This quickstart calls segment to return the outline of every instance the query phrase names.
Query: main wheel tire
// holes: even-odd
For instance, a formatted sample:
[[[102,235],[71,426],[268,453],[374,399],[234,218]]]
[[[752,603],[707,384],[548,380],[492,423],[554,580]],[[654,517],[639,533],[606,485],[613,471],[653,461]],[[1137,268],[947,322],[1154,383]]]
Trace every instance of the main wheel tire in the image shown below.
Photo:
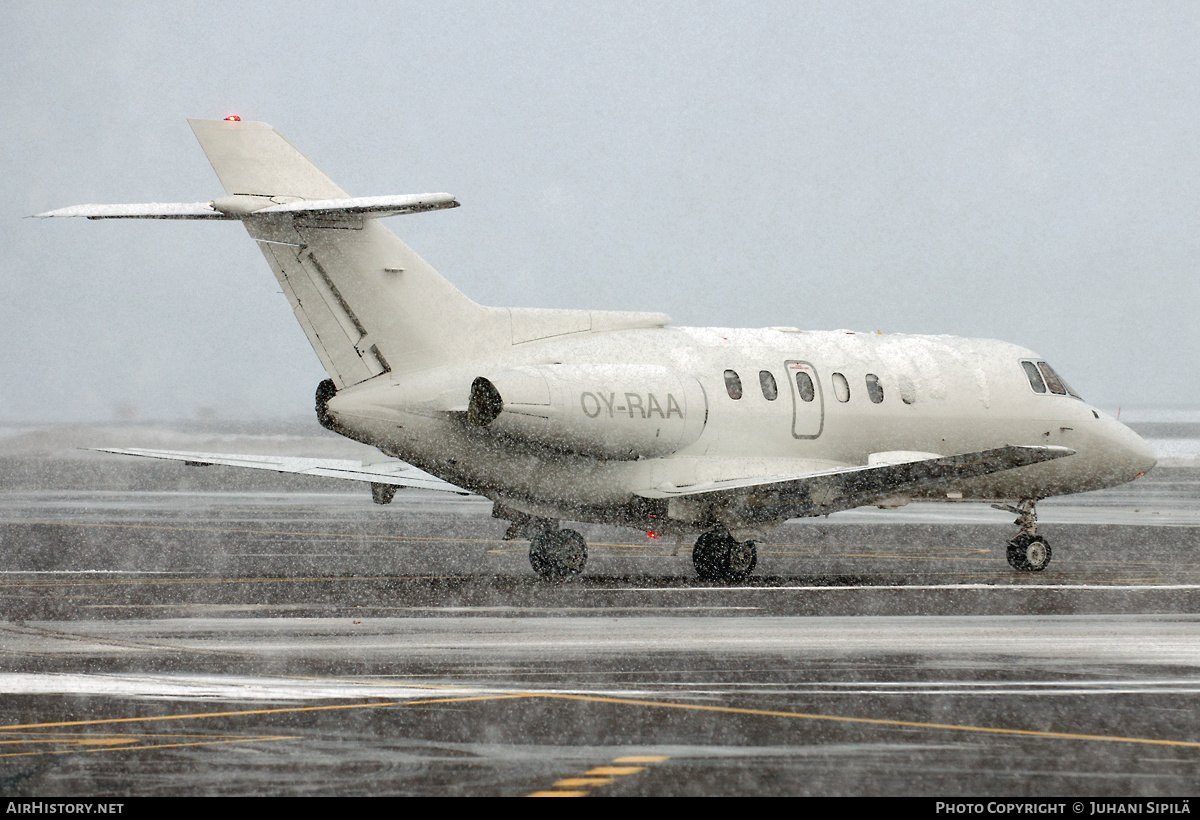
[[[587,560],[586,542],[581,534],[573,530],[566,529],[557,531],[547,530],[537,533],[531,540],[529,557],[532,568],[545,580],[559,582],[578,575],[582,572]]]
[[[738,542],[728,533],[711,531],[701,535],[694,546],[692,556],[693,564],[701,580],[739,583],[747,578],[757,564],[756,544],[752,541]]]
[[[1008,561],[1013,568],[1019,571],[1043,571],[1050,562],[1052,555],[1052,551],[1049,544],[1040,536],[1025,534],[1020,534],[1009,542],[1007,548],[1007,555]]]
[[[727,562],[726,557],[727,548],[719,532],[706,532],[699,536],[694,546],[692,554],[693,565],[700,579],[706,581],[720,580],[723,576]]]
[[[728,567],[726,574],[726,579],[731,582],[740,583],[748,577],[757,564],[757,554],[756,545],[754,541],[738,542],[734,541],[730,549]]]

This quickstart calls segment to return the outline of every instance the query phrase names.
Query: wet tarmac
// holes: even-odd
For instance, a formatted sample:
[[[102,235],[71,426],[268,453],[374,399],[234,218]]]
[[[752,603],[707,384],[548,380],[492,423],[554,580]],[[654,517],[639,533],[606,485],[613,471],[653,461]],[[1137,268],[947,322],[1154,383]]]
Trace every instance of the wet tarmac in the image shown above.
[[[569,584],[547,586],[529,569],[524,542],[506,542],[487,502],[412,491],[379,508],[363,493],[209,489],[0,491],[0,783],[5,796],[241,794],[600,795],[1188,795],[1200,778],[1200,470],[1163,469],[1124,489],[1043,503],[1041,519],[1055,557],[1044,573],[1015,573],[1003,559],[1012,516],[972,505],[913,505],[897,511],[859,511],[784,526],[760,547],[758,570],[744,587],[701,584],[690,568],[690,545],[607,527],[582,527],[591,551],[586,574]]]

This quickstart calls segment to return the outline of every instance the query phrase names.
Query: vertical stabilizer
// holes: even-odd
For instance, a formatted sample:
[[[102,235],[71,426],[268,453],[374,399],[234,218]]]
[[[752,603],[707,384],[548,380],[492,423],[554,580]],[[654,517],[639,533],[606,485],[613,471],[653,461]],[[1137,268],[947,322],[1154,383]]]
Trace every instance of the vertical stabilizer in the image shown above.
[[[188,119],[189,124],[228,194],[256,195],[270,197],[295,197],[305,199],[332,199],[345,198],[349,195],[321,171],[271,126],[265,123],[221,120]]]
[[[319,359],[339,389],[390,371],[412,371],[454,361],[493,343],[492,335],[508,333],[507,312],[484,308],[469,300],[370,214],[343,212],[255,214],[264,207],[304,200],[344,200],[350,196],[266,123],[216,120],[188,120],[227,192],[232,196],[212,204],[238,214],[266,257]]]

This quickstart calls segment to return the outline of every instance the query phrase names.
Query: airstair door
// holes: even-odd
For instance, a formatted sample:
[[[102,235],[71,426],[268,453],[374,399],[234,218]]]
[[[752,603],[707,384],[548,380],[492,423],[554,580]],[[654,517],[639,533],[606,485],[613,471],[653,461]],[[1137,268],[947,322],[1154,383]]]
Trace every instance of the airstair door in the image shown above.
[[[793,399],[793,409],[792,432],[794,439],[813,439],[818,437],[823,429],[824,414],[823,393],[820,381],[815,368],[808,362],[790,360],[785,363]]]

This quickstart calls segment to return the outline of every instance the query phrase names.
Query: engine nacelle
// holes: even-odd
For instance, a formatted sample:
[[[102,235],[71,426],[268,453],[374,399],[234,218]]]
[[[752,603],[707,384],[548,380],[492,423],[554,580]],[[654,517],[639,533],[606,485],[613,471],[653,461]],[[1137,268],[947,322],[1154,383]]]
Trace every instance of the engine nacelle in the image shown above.
[[[467,422],[499,435],[573,453],[612,459],[633,459],[665,456],[689,446],[701,437],[707,418],[707,402],[703,388],[693,376],[671,368],[649,365],[544,365],[513,368],[476,378],[472,384]]]

